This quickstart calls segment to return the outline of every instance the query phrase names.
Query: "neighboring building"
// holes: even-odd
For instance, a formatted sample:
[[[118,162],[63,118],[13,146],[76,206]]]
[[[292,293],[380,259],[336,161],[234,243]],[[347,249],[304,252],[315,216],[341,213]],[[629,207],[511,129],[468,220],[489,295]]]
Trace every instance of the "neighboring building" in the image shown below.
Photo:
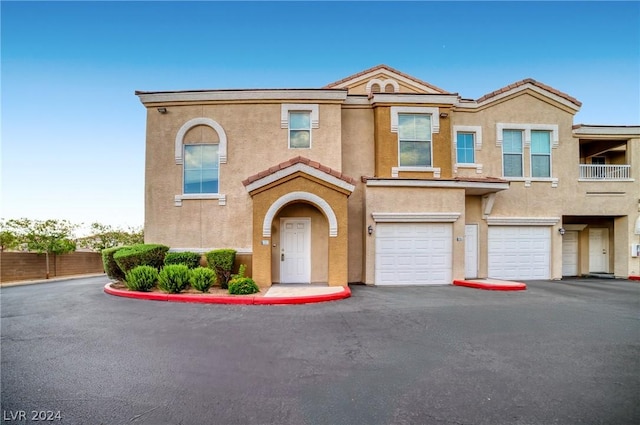
[[[167,244],[173,249],[205,251],[217,248],[234,248],[251,267],[253,278],[264,287],[276,282],[328,282],[331,286],[363,281],[367,284],[451,284],[453,279],[489,277],[507,279],[559,279],[563,276],[606,272],[622,278],[640,273],[640,258],[632,257],[632,245],[640,241],[633,233],[640,206],[640,126],[572,125],[581,103],[569,95],[531,79],[522,80],[475,100],[465,99],[382,64],[319,89],[235,90],[204,90],[161,92],[136,92],[147,111],[145,206],[145,241]]]

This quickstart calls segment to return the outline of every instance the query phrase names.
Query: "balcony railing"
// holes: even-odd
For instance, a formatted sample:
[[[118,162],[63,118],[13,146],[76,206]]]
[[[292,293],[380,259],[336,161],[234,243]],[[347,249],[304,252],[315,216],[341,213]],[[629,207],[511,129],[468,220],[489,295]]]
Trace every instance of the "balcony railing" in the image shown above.
[[[580,164],[580,169],[579,178],[585,180],[596,180],[619,181],[630,180],[630,165],[615,165],[593,164]]]

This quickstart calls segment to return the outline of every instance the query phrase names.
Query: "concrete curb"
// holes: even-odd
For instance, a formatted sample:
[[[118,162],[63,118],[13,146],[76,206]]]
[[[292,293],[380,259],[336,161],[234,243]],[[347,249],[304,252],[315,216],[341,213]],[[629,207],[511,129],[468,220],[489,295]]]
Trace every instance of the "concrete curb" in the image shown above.
[[[108,276],[104,273],[96,273],[92,274],[73,275],[65,276],[59,276],[53,277],[49,279],[42,279],[22,280],[16,281],[0,282],[0,288],[9,287],[31,285],[35,284],[48,283],[53,283],[59,281],[74,280],[97,277],[104,277]]]
[[[503,283],[470,281],[462,280],[454,280],[453,283],[454,285],[479,289],[501,291],[511,291],[526,290],[527,287],[526,284],[519,282],[507,282]]]
[[[295,304],[303,304],[333,301],[347,298],[351,296],[351,291],[348,286],[344,286],[342,291],[336,293],[293,297],[259,297],[252,295],[233,295],[229,296],[178,294],[170,294],[132,291],[112,288],[110,282],[104,286],[104,292],[110,295],[137,299],[161,301],[198,303],[217,304],[254,305],[272,305]]]

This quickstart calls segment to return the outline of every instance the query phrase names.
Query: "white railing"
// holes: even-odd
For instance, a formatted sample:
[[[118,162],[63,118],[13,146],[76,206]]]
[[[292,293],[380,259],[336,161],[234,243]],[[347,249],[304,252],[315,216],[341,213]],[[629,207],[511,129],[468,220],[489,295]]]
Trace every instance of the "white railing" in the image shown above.
[[[587,180],[609,180],[613,181],[626,180],[630,180],[630,165],[615,165],[593,164],[580,164],[580,169],[579,178]]]

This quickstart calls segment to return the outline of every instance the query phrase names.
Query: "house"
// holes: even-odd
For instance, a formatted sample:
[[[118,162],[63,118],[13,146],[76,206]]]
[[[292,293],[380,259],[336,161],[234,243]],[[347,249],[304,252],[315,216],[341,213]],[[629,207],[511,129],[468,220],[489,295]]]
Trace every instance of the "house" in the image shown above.
[[[523,280],[602,273],[623,277],[640,273],[640,258],[631,254],[640,237],[635,234],[640,207],[640,126],[574,125],[573,119],[582,104],[570,95],[532,79],[521,80],[476,99],[467,99],[382,64],[316,89],[211,90],[135,92],[147,110],[145,186],[145,241],[165,244],[176,250],[206,251],[217,248],[234,248],[258,284],[322,282],[337,286],[355,282],[378,285],[449,284],[455,279],[486,277]]]

